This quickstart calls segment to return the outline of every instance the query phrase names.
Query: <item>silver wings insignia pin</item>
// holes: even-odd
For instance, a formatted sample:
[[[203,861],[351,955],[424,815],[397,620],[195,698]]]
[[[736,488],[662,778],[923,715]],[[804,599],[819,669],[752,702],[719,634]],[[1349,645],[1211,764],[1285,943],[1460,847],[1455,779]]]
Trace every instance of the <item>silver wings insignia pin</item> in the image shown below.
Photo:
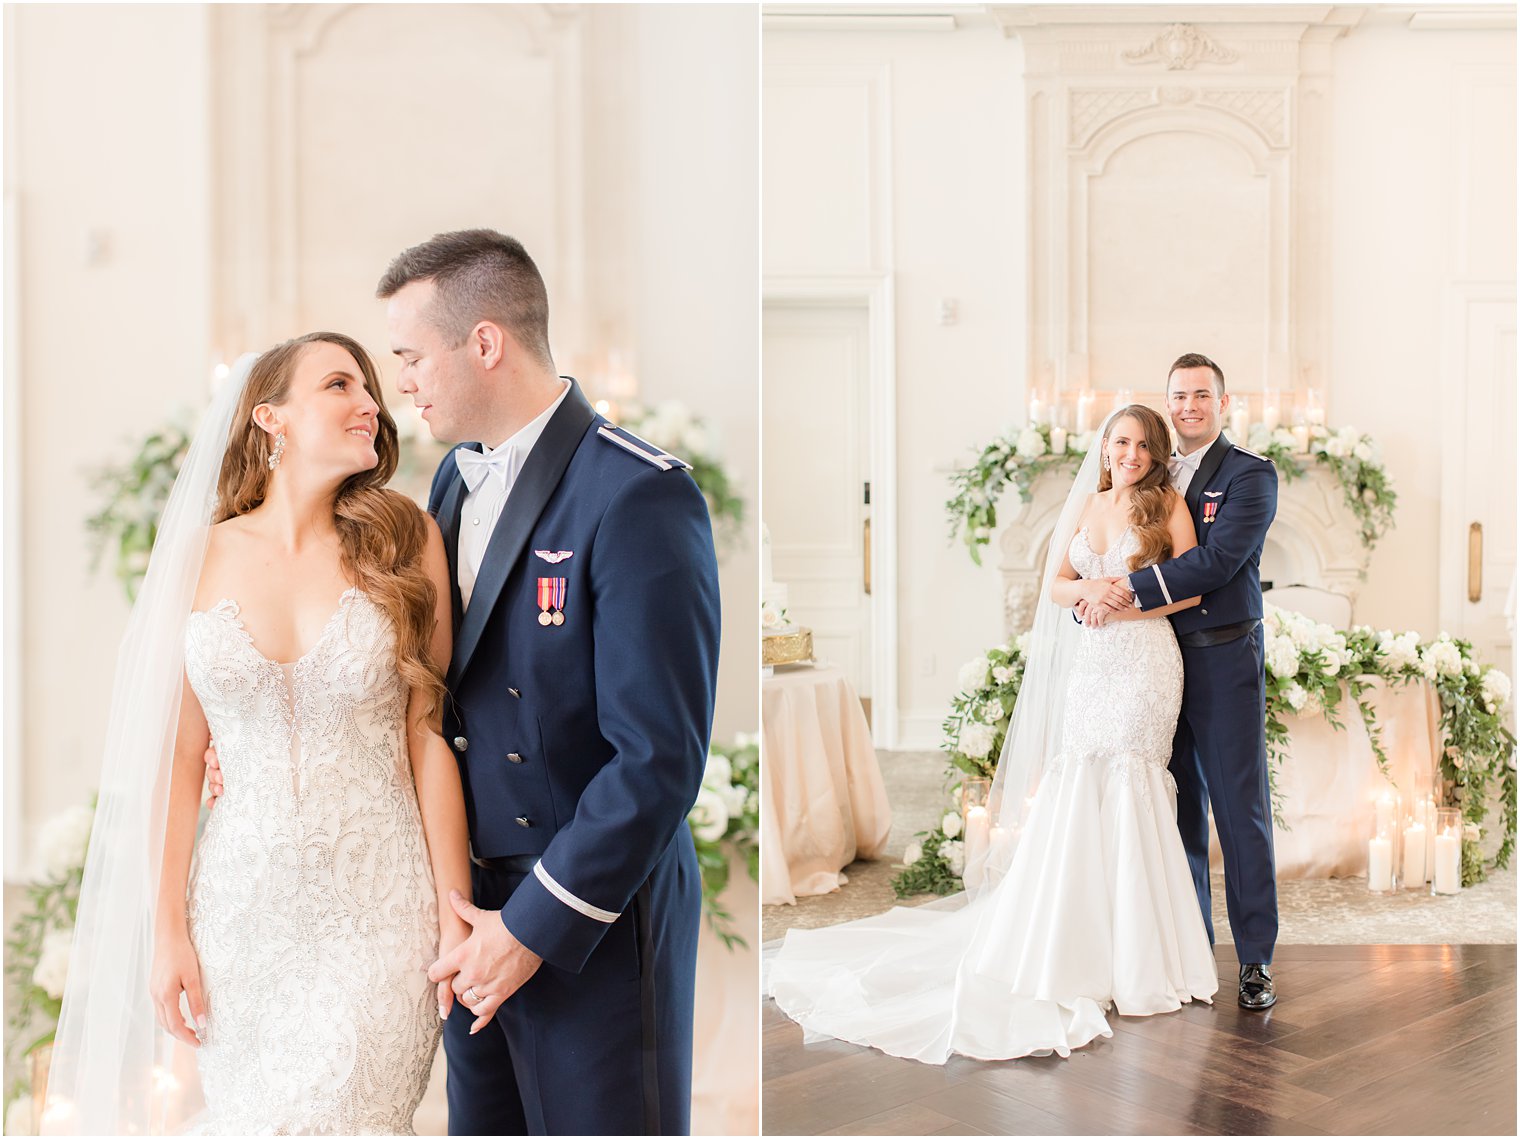
[[[565,560],[573,556],[573,551],[565,550],[554,551],[546,550],[535,550],[534,554],[552,565],[556,565]]]

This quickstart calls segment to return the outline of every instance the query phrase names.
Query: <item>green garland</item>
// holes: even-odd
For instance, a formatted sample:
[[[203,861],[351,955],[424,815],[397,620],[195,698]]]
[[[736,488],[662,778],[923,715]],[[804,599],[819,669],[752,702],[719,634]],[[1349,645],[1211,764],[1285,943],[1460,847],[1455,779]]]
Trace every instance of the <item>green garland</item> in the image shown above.
[[[1361,626],[1342,632],[1304,616],[1268,605],[1264,624],[1266,669],[1266,730],[1274,813],[1281,825],[1276,773],[1287,752],[1289,716],[1319,714],[1339,728],[1341,703],[1347,694],[1357,706],[1381,771],[1390,773],[1369,693],[1374,678],[1395,686],[1421,679],[1431,682],[1440,699],[1443,750],[1439,760],[1441,805],[1459,808],[1467,824],[1462,860],[1464,887],[1484,880],[1489,869],[1508,867],[1515,846],[1517,826],[1516,740],[1503,715],[1512,695],[1510,678],[1500,670],[1477,663],[1468,642],[1442,635],[1423,644],[1414,631],[1397,634]],[[960,690],[943,725],[949,779],[993,777],[1026,666],[1024,635],[963,665],[959,677]],[[931,832],[906,853],[918,855],[893,882],[900,895],[928,891],[944,894],[960,887],[943,848],[956,826],[947,815],[938,838]],[[1493,860],[1485,861],[1480,850],[1493,789],[1497,787],[1503,837]]]
[[[1065,436],[1062,451],[1052,450],[1053,429],[1044,424],[1007,432],[984,447],[973,464],[950,475],[955,494],[945,505],[950,518],[952,539],[961,538],[975,563],[981,564],[981,548],[988,544],[997,525],[997,501],[1010,484],[1024,503],[1030,501],[1033,485],[1042,475],[1055,470],[1077,468],[1093,440],[1093,432]],[[1292,482],[1307,474],[1306,459],[1318,462],[1332,473],[1342,488],[1344,502],[1357,520],[1363,546],[1370,551],[1392,524],[1397,497],[1374,440],[1347,427],[1333,433],[1321,425],[1309,428],[1309,455],[1295,454],[1296,442],[1292,432],[1280,428],[1271,432],[1259,423],[1249,433],[1248,446],[1274,461],[1284,481]]]

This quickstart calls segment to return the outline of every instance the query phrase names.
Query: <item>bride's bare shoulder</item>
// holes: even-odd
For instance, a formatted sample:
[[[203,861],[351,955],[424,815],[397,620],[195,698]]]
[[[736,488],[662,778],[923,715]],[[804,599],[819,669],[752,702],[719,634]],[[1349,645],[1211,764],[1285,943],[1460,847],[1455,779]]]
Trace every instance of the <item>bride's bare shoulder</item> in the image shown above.
[[[230,569],[244,559],[250,543],[255,539],[247,515],[235,515],[211,526],[207,533],[207,545],[196,592],[193,608],[203,610],[225,598]]]

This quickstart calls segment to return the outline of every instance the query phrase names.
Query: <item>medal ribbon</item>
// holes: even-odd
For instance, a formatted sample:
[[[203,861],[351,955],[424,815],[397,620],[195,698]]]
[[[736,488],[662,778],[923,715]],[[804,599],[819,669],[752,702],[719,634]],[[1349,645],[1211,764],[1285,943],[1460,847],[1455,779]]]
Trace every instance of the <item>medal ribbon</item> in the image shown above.
[[[548,611],[552,606],[553,591],[555,579],[547,578],[539,578],[537,582],[538,587],[537,591],[538,605],[541,611]]]
[[[565,602],[567,586],[567,578],[553,578],[552,600],[553,608],[558,611],[563,611]]]

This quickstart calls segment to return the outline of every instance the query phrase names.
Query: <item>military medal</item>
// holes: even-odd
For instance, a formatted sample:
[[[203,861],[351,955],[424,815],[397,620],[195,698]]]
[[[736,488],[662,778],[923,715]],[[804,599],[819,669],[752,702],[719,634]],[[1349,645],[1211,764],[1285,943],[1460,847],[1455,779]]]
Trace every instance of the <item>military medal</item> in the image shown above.
[[[1214,522],[1218,507],[1218,502],[1210,501],[1204,503],[1203,522],[1207,524]]]
[[[538,621],[541,626],[562,625],[565,619],[563,612],[567,587],[567,578],[538,578],[537,583],[537,603],[540,610]]]

